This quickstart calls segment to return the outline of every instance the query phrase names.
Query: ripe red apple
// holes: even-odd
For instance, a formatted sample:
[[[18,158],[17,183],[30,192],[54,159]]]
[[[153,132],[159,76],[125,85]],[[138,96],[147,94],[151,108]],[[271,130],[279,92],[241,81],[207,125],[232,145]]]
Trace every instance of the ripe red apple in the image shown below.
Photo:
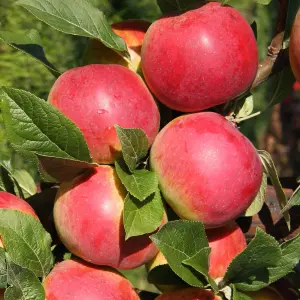
[[[222,298],[213,294],[211,291],[198,288],[186,288],[184,289],[165,293],[157,297],[156,300],[221,300]]]
[[[158,135],[153,144],[150,155],[151,168],[156,172],[163,196],[180,218],[194,220],[200,220],[207,228],[222,227],[239,216],[246,210],[254,199],[260,187],[262,179],[262,165],[256,150],[248,139],[239,132],[235,126],[220,115],[210,112],[204,112],[179,117],[170,122]]]
[[[76,299],[89,300],[96,300],[100,299],[111,300],[138,300],[139,298],[128,280],[116,271],[106,267],[98,268],[82,262],[71,260],[65,260],[54,267],[43,283],[46,295],[46,300],[72,300]]]
[[[151,23],[146,21],[140,20],[128,20],[116,23],[111,25],[112,30],[119,36],[124,40],[127,45],[131,60],[130,64],[114,51],[110,49],[103,45],[103,43],[95,39],[91,39],[87,48],[84,55],[83,62],[85,65],[90,64],[117,64],[122,65],[131,69],[134,71],[138,70],[140,66],[141,56],[140,57],[141,48],[145,34]]]
[[[79,176],[70,182],[62,183],[58,192],[54,207],[54,220],[60,239],[71,252],[87,261],[99,265],[105,265],[120,269],[131,269],[144,264],[155,256],[158,250],[149,238],[149,235],[133,237],[125,241],[125,234],[122,215],[126,193],[113,167],[107,166],[99,166],[91,172]]]
[[[60,76],[54,84],[49,95],[49,102],[69,118],[77,125],[84,135],[94,161],[103,164],[112,164],[120,152],[121,146],[114,127],[115,123],[122,127],[131,128],[142,128],[148,137],[150,146],[159,130],[160,116],[157,106],[146,86],[140,77],[132,71],[122,66],[116,65],[88,65],[88,66],[76,68],[69,70]]]
[[[142,68],[146,82],[151,90],[160,101],[170,108],[184,112],[194,112],[206,109],[229,101],[246,91],[255,79],[258,65],[258,52],[255,37],[250,26],[241,14],[234,8],[227,6],[223,6],[219,3],[211,2],[199,8],[182,14],[163,17],[152,24],[146,34],[142,48]]]
[[[224,227],[213,229],[206,230],[207,237],[211,251],[209,259],[209,275],[214,279],[223,278],[229,265],[236,256],[246,249],[247,245],[246,239],[242,231],[238,225],[234,221],[228,225]],[[151,262],[147,266],[149,271],[160,265],[168,264],[164,256],[160,251]],[[176,289],[176,286],[159,285],[158,288],[163,291],[167,291],[171,290]]]
[[[296,16],[292,29],[290,37],[289,49],[289,53],[290,63],[294,74],[297,80],[300,81],[300,10],[299,10]]]
[[[20,198],[14,195],[7,192],[0,192],[0,209],[8,209],[17,210],[24,213],[28,214],[38,219],[38,217],[35,212],[34,210],[27,202]],[[1,237],[0,238],[0,247],[4,247],[3,244]]]
[[[242,231],[238,225],[234,221],[228,225],[224,227],[207,230],[206,231],[207,236],[211,250],[209,261],[210,262],[209,269],[209,275],[214,279],[216,279],[224,276],[229,265],[234,258],[244,250],[246,249],[247,245],[246,239]]]
[[[246,294],[251,297],[252,300],[284,300],[284,298],[274,289],[269,288],[265,288],[261,290],[256,292],[247,292]]]

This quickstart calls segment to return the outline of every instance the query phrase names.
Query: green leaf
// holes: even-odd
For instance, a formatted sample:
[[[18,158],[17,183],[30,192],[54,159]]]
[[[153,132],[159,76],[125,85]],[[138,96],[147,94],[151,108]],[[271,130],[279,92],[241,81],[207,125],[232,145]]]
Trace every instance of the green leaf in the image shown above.
[[[30,215],[19,211],[6,209],[0,209],[0,234],[4,242],[5,248],[12,261],[17,264],[32,271],[37,277],[45,277],[50,270],[53,264],[53,256],[51,250],[51,237],[45,230],[40,222]]]
[[[241,101],[237,102],[238,106],[236,110],[236,115],[235,119],[239,120],[237,119],[243,118],[248,116],[253,112],[254,106],[253,96],[252,95]]]
[[[233,294],[232,300],[251,300],[251,297],[247,296],[247,295],[237,290],[235,286],[234,285],[230,285],[232,286]]]
[[[130,171],[133,172],[136,168],[137,164],[147,155],[149,145],[148,143],[148,139],[146,135],[143,130],[139,129],[134,129],[130,128],[130,129],[123,128],[115,124],[116,131],[121,144],[123,157]]]
[[[104,14],[98,9],[92,5],[89,1],[81,0],[19,0],[15,4],[22,6],[39,19],[59,31],[69,34],[98,39],[106,46],[118,52],[122,52],[125,57],[130,57],[125,42],[116,34],[112,30]]]
[[[7,269],[6,256],[4,248],[0,248],[0,288],[6,288],[7,286]]]
[[[34,29],[22,34],[4,31],[0,31],[0,39],[7,44],[12,47],[32,57],[43,64],[55,77],[59,77],[60,73],[46,58],[39,33]]]
[[[300,8],[300,0],[288,0],[288,8],[286,20],[285,32],[284,39],[285,39],[289,38],[292,27],[297,13]]]
[[[262,208],[264,204],[266,196],[267,186],[267,177],[266,173],[263,172],[262,182],[259,190],[253,202],[252,203],[248,208],[245,213],[246,218],[247,217],[250,217],[256,215]]]
[[[261,278],[263,280],[268,281],[268,275],[267,268],[270,267],[275,266],[278,261],[281,257],[281,252],[280,247],[277,241],[272,237],[268,235],[262,230],[259,228],[257,228],[255,238],[251,241],[246,249],[236,257],[233,260],[229,266],[224,277],[224,282],[234,283],[237,288],[242,290],[243,284],[245,281],[249,284],[257,278]]]
[[[5,294],[5,300],[45,300],[45,292],[43,287],[41,283],[34,273],[27,269],[19,266],[15,264],[7,256],[8,265],[7,263],[8,284],[11,286],[6,289]]]
[[[157,3],[161,10],[163,14],[174,12],[184,12],[194,7],[198,4],[199,4],[199,0],[157,0]]]
[[[215,292],[218,292],[218,287],[215,281],[210,277],[208,273],[209,269],[209,256],[211,252],[211,248],[209,247],[205,247],[207,248],[203,248],[193,256],[183,261],[183,264],[190,266],[197,271],[203,275],[204,275],[207,280]]]
[[[294,192],[287,204],[283,209],[281,212],[282,213],[284,213],[290,209],[294,206],[300,206],[300,185]]]
[[[0,191],[6,191],[10,193],[14,194],[14,182],[9,173],[4,167],[0,165]]]
[[[118,176],[125,187],[129,193],[139,200],[143,201],[157,190],[158,186],[158,180],[155,173],[144,169],[140,170],[136,170],[132,173],[130,173],[124,161],[122,159],[115,162],[115,166]]]
[[[126,234],[126,239],[130,238],[130,237],[142,235],[148,233],[154,232],[161,224],[163,219],[164,212],[164,208],[159,189],[157,191],[147,198],[145,201],[141,202],[137,199],[128,193],[127,197],[125,199],[123,214],[123,221]]]
[[[287,204],[287,199],[279,179],[277,171],[271,156],[267,151],[262,150],[258,150],[259,155],[263,165],[264,172],[269,175],[270,178],[273,186],[275,190],[278,201],[281,208],[282,210]],[[283,215],[289,229],[290,229],[291,225],[290,216],[288,212],[285,212]]]
[[[192,268],[183,264],[183,261],[185,261],[197,254],[201,249],[209,247],[203,224],[195,221],[178,220],[169,222],[162,227],[158,233],[152,235],[151,239],[163,254],[171,268],[177,275],[190,285],[200,287],[206,287],[206,282],[205,277],[204,277]]]
[[[272,0],[257,0],[255,1],[259,4],[265,5],[269,5],[270,4]]]

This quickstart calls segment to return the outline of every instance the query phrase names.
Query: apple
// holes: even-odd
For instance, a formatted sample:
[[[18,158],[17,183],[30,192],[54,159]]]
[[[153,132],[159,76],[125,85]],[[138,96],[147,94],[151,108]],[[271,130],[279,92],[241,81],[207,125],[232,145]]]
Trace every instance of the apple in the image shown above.
[[[211,251],[209,259],[209,275],[214,279],[223,278],[229,265],[236,256],[246,249],[247,245],[246,239],[242,231],[238,225],[234,221],[228,225],[224,227],[213,229],[206,230],[207,237]],[[147,264],[147,269],[150,271],[158,266],[167,264],[167,261],[163,254],[160,251],[151,262]],[[163,291],[167,291],[176,289],[176,286],[170,285],[158,285],[158,288]]]
[[[261,290],[256,292],[247,292],[246,294],[251,297],[252,300],[284,300],[284,298],[273,288],[265,288]]]
[[[111,27],[114,32],[124,40],[127,45],[131,60],[131,64],[126,61],[118,54],[114,51],[108,48],[100,41],[95,39],[91,39],[86,50],[84,55],[83,62],[85,65],[92,64],[117,64],[122,65],[131,69],[137,72],[140,66],[141,56],[140,57],[141,48],[145,34],[151,23],[146,21],[140,20],[128,20],[112,24]]]
[[[56,300],[60,299],[67,300],[79,299],[90,300],[102,299],[109,300],[123,299],[130,300],[138,300],[139,298],[128,280],[116,271],[106,267],[99,268],[99,267],[92,266],[86,263],[73,260],[65,260],[65,261],[58,263],[49,274],[46,278],[43,283],[45,290],[46,300]]]
[[[165,199],[179,217],[185,219],[201,221],[207,228],[221,227],[240,216],[250,205],[254,199],[260,187],[262,179],[262,166],[259,156],[250,141],[230,122],[220,115],[210,112],[202,112],[178,117],[172,121],[160,131],[153,144],[150,154],[150,163],[152,170],[156,172],[162,193]]]
[[[54,221],[59,236],[64,245],[75,255],[87,261],[97,265],[105,265],[120,269],[131,269],[143,265],[154,257],[158,251],[154,244],[147,235],[132,237],[125,241],[125,234],[122,215],[126,193],[113,167],[103,165],[77,177],[73,181],[62,183],[59,189],[54,206]]]
[[[0,194],[0,209],[8,209],[17,210],[24,213],[28,214],[34,217],[39,220],[39,219],[34,210],[26,201],[14,195],[7,192],[1,191]],[[0,238],[0,247],[4,248],[4,246],[1,237]]]
[[[289,49],[289,53],[290,63],[294,74],[298,82],[299,80],[300,82],[300,10],[299,10],[296,16],[292,29],[290,37]]]
[[[146,33],[142,48],[142,68],[145,79],[150,89],[160,101],[170,108],[183,112],[197,112],[229,101],[248,90],[255,78],[258,66],[258,51],[254,34],[250,26],[241,14],[235,9],[229,6],[223,6],[219,3],[212,2],[182,14],[166,16],[154,22]]]
[[[169,292],[163,294],[157,297],[156,300],[222,300],[222,298],[212,293],[211,291],[198,288],[185,288],[185,289]]]
[[[144,83],[140,77],[132,71],[122,66],[116,65],[89,65],[82,67],[74,68],[65,72],[57,79],[52,88],[49,95],[49,102],[75,123],[83,133],[92,156],[95,162],[102,164],[109,164],[113,163],[120,153],[121,147],[114,126],[116,124],[123,127],[130,128],[141,128],[146,134],[149,140],[150,146],[159,130],[160,117],[158,108],[152,96]]]

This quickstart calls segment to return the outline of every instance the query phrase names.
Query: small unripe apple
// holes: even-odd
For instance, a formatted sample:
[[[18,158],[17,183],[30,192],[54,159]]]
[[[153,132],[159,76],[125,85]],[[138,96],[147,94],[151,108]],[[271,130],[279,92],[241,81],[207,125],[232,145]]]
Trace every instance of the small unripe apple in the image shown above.
[[[114,168],[110,166],[100,166],[89,172],[79,176],[69,182],[62,183],[58,192],[54,207],[54,219],[58,234],[64,245],[75,255],[87,261],[97,265],[105,265],[120,269],[131,269],[146,263],[154,257],[158,250],[154,244],[147,235],[132,237],[125,241],[125,234],[122,215],[126,193],[118,177]]]
[[[292,29],[290,37],[289,49],[289,53],[290,63],[294,74],[297,80],[300,81],[300,10],[299,10],[296,16]]]
[[[265,288],[261,290],[256,292],[247,292],[246,294],[251,297],[252,300],[284,300],[284,298],[274,289],[269,288]]]
[[[100,299],[111,300],[138,300],[139,298],[129,281],[115,270],[107,267],[96,267],[80,261],[66,260],[57,264],[45,279],[43,283],[45,289],[46,299],[44,300],[96,300]]]
[[[218,296],[217,296],[211,292],[211,291],[198,288],[185,288],[185,289],[169,292],[163,294],[157,297],[156,300],[221,300],[223,299]]]
[[[141,52],[141,48],[145,34],[151,23],[146,21],[140,20],[128,20],[116,23],[111,25],[112,30],[119,36],[124,40],[127,45],[131,60],[130,64],[119,55],[119,54],[103,45],[103,43],[95,39],[91,39],[87,48],[84,55],[83,62],[85,65],[92,64],[117,64],[122,65],[131,69],[134,71],[138,71],[140,64],[141,58],[140,54]]]
[[[247,209],[254,199],[260,187],[262,179],[262,165],[256,150],[249,140],[243,135],[238,130],[233,124],[220,115],[210,112],[202,112],[178,117],[172,121],[160,131],[153,144],[150,154],[150,163],[152,170],[156,173],[163,196],[178,216],[184,219],[199,220],[208,228],[220,227],[225,225],[240,216]]]
[[[0,209],[8,209],[17,210],[24,213],[28,214],[38,219],[38,217],[35,212],[34,210],[27,202],[20,198],[14,195],[7,192],[0,192]],[[0,238],[0,247],[4,247],[3,244],[1,237]]]
[[[146,33],[142,48],[142,68],[145,79],[150,89],[158,99],[167,106],[173,109],[184,112],[194,112],[203,110],[229,101],[246,91],[251,85],[255,78],[258,66],[258,52],[254,34],[250,26],[241,14],[235,9],[229,6],[223,6],[219,3],[212,2],[198,8],[179,15],[168,15],[154,22]]]
[[[122,66],[116,65],[90,65],[82,67],[76,68],[69,70],[64,73],[57,79],[52,88],[49,95],[49,102],[75,123],[83,133],[92,156],[95,162],[102,164],[109,164],[113,163],[120,153],[121,147],[114,125],[116,124],[122,127],[129,128],[140,128],[145,132],[149,140],[149,145],[151,145],[159,129],[160,117],[158,108],[152,96],[141,78],[132,71]]]

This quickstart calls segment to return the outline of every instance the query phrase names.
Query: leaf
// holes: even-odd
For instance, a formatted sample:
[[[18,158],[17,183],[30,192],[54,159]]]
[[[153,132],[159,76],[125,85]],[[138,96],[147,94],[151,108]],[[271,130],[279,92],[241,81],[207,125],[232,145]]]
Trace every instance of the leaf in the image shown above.
[[[194,7],[199,4],[199,0],[157,0],[157,3],[161,10],[163,14],[175,12],[183,12],[188,10]]]
[[[203,224],[195,221],[179,220],[169,222],[162,227],[158,233],[154,234],[150,237],[151,239],[163,254],[171,268],[177,275],[190,285],[199,287],[203,287],[206,285],[206,281],[204,277],[192,268],[183,264],[183,261],[187,260],[197,254],[201,249],[209,247]]]
[[[284,213],[290,209],[294,206],[300,206],[300,186],[298,186],[298,187],[294,192],[287,204],[282,210],[281,213]]]
[[[238,119],[243,118],[248,116],[253,112],[254,106],[253,96],[252,95],[242,101],[240,101],[238,102],[239,108],[238,106],[237,111],[235,119]]]
[[[256,234],[254,239],[250,242],[247,248],[241,253],[233,259],[226,272],[224,278],[224,282],[234,283],[237,288],[242,290],[242,284],[245,282],[249,283],[256,278],[260,278],[268,280],[267,267],[275,266],[278,261],[281,257],[281,252],[280,247],[277,241],[272,237],[268,235],[262,230],[259,228],[257,228]]]
[[[90,3],[89,1],[81,0],[19,0],[15,4],[22,6],[39,19],[59,31],[69,34],[98,39],[106,46],[118,52],[122,52],[124,56],[128,58],[130,57],[125,42],[116,34],[112,30],[104,14]]]
[[[14,194],[14,182],[9,173],[4,167],[0,165],[0,191],[6,191],[10,193]]]
[[[38,277],[45,277],[50,270],[53,264],[53,256],[51,250],[51,237],[44,229],[40,222],[30,215],[19,211],[6,209],[0,209],[0,233],[5,246],[5,248],[10,258],[14,263],[30,270]]]
[[[8,138],[12,145],[16,150],[33,152],[39,155],[62,158],[87,162],[92,162],[87,145],[81,132],[72,121],[65,117],[55,108],[43,100],[33,95],[28,92],[7,87],[3,87],[0,91],[0,100],[2,100],[3,118]]]
[[[213,289],[216,294],[218,291],[218,287],[215,281],[210,277],[208,273],[209,269],[209,256],[211,252],[211,248],[209,247],[205,247],[207,248],[203,248],[193,256],[183,261],[183,264],[190,266],[200,273],[205,276],[205,277]]]
[[[126,234],[126,240],[131,237],[145,234],[154,232],[161,224],[163,219],[164,212],[164,208],[159,189],[157,191],[147,198],[145,201],[141,202],[128,193],[127,197],[125,199],[123,214],[123,218],[124,226]]]
[[[252,298],[241,292],[237,290],[235,286],[233,285],[232,284],[233,295],[232,300],[251,300]]]
[[[265,5],[269,5],[270,4],[272,0],[257,0],[255,1],[259,4]]]
[[[37,188],[33,178],[32,177],[26,170],[19,170],[17,169],[12,172],[12,176],[15,180],[20,188],[25,199],[36,194],[37,190]],[[18,195],[19,197],[22,195]]]
[[[289,38],[292,27],[297,13],[300,7],[300,0],[288,0],[288,8],[287,13],[285,30],[284,39],[285,39]]]
[[[157,190],[158,186],[158,180],[155,173],[144,169],[140,170],[136,170],[132,173],[130,173],[125,164],[124,160],[119,160],[115,162],[116,172],[122,183],[125,187],[129,193],[139,200],[143,201]]]
[[[7,44],[12,47],[32,57],[43,64],[53,75],[53,76],[57,77],[61,74],[47,59],[45,55],[40,36],[38,31],[33,29],[26,33],[21,34],[5,31],[0,31],[0,39]]]
[[[8,262],[7,266],[8,282],[10,286],[6,289],[5,294],[5,300],[45,300],[45,294],[44,289],[41,283],[34,273],[27,269],[21,267],[15,264],[7,257]]]
[[[262,182],[259,190],[255,198],[252,203],[248,208],[245,213],[246,218],[247,217],[250,217],[256,215],[262,208],[264,204],[266,196],[267,186],[267,177],[266,173],[263,172]]]
[[[133,172],[136,168],[137,164],[147,155],[149,145],[148,142],[148,138],[142,129],[129,129],[123,128],[115,124],[116,131],[121,144],[123,157],[130,171]]]
[[[258,150],[258,153],[262,162],[264,170],[264,172],[268,174],[271,180],[273,186],[275,190],[278,201],[281,208],[282,209],[286,206],[287,202],[287,199],[282,187],[280,181],[278,177],[278,174],[271,156],[267,151],[262,150]],[[290,216],[288,212],[285,212],[283,215],[289,229],[290,230],[291,225]]]
[[[6,256],[4,248],[1,248],[0,246],[0,288],[2,289],[7,287],[7,269]]]

